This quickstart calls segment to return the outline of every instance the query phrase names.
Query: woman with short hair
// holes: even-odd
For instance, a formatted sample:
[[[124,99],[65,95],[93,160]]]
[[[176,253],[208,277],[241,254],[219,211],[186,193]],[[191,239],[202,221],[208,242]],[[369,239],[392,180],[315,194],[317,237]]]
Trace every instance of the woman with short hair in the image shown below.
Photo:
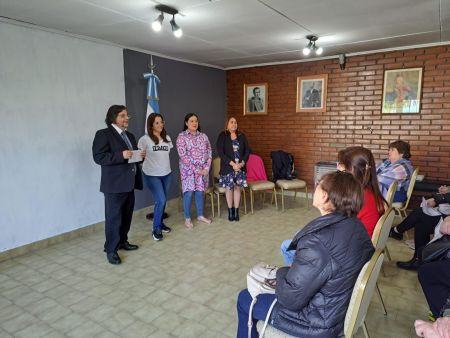
[[[401,140],[398,140],[389,144],[388,158],[382,164],[377,167],[377,176],[383,197],[386,197],[389,188],[393,181],[397,181],[398,185],[395,193],[393,202],[405,202],[407,199],[407,192],[410,182],[411,176],[414,170],[414,169],[410,160],[411,156],[409,143]]]
[[[296,250],[292,266],[279,268],[276,274],[276,287],[275,294],[260,294],[253,308],[252,315],[253,324],[251,332],[251,337],[259,337],[255,327],[258,320],[264,320],[274,299],[278,299],[269,318],[270,325],[293,336],[306,338],[319,337],[337,337],[343,333],[345,317],[355,283],[361,269],[373,254],[374,250],[371,240],[363,225],[356,217],[362,206],[363,192],[360,184],[352,174],[338,171],[323,175],[314,193],[313,204],[322,215],[309,223],[294,236],[291,246]],[[237,305],[238,319],[237,338],[248,337],[248,323],[249,310],[252,299],[247,289],[240,292]]]

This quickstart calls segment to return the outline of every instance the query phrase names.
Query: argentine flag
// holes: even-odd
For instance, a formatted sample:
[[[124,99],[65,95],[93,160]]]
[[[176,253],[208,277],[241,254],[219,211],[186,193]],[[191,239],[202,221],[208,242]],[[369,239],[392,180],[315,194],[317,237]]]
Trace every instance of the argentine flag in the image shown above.
[[[160,81],[157,75],[153,73],[153,69],[152,72],[143,74],[144,78],[148,80],[147,97],[148,102],[147,106],[147,110],[145,122],[145,133],[148,134],[147,127],[147,120],[148,116],[152,113],[160,113],[159,107],[158,86]]]

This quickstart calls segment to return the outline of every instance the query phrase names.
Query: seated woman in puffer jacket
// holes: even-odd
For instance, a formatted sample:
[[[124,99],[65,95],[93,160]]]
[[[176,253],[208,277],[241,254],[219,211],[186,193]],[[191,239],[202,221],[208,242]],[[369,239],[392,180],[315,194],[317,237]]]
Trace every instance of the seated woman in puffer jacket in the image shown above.
[[[360,184],[350,173],[334,172],[323,176],[315,190],[313,204],[320,212],[321,216],[312,221],[296,234],[291,245],[296,251],[292,265],[278,269],[276,279],[276,294],[260,294],[252,312],[254,323],[251,334],[252,337],[258,337],[256,329],[256,321],[265,319],[270,306],[276,297],[277,301],[270,316],[269,324],[280,330],[296,337],[309,338],[314,337],[327,338],[336,337],[343,334],[344,319],[355,282],[361,269],[373,254],[374,250],[371,240],[364,226],[356,217],[363,203],[363,192]],[[246,288],[239,294],[237,307],[238,315],[238,338],[248,337],[248,316],[251,297]]]

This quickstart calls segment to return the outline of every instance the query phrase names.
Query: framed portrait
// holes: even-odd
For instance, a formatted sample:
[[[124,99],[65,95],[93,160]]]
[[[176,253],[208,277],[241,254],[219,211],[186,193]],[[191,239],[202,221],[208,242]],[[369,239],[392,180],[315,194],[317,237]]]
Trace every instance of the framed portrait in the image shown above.
[[[297,91],[296,108],[296,112],[326,112],[327,87],[328,74],[322,74],[321,75],[305,76],[301,77],[297,77]]]
[[[268,100],[268,83],[258,83],[256,84],[244,84],[244,100],[243,104],[244,108],[244,115],[258,115],[267,114]]]
[[[407,69],[386,70],[384,74],[383,96],[382,113],[419,113],[420,109],[420,105],[422,84],[422,68],[411,68]]]

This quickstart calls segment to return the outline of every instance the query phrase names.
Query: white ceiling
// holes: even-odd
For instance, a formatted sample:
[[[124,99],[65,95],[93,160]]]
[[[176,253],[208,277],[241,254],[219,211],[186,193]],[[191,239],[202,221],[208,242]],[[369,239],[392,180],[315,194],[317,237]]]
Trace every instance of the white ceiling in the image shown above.
[[[175,21],[184,31],[182,39],[175,38],[171,32],[170,17],[166,14],[162,32],[156,33],[151,30],[151,23],[160,13],[153,8],[160,2],[147,0],[0,0],[0,17],[19,21],[61,31],[108,41],[123,46],[166,56],[223,68],[230,68],[256,64],[295,61],[314,58],[301,55],[302,48],[307,44],[306,35],[315,34],[319,36],[318,44],[325,49],[322,57],[412,46],[443,43],[450,41],[450,0],[214,0],[168,0],[165,4],[177,8],[180,12]]]

